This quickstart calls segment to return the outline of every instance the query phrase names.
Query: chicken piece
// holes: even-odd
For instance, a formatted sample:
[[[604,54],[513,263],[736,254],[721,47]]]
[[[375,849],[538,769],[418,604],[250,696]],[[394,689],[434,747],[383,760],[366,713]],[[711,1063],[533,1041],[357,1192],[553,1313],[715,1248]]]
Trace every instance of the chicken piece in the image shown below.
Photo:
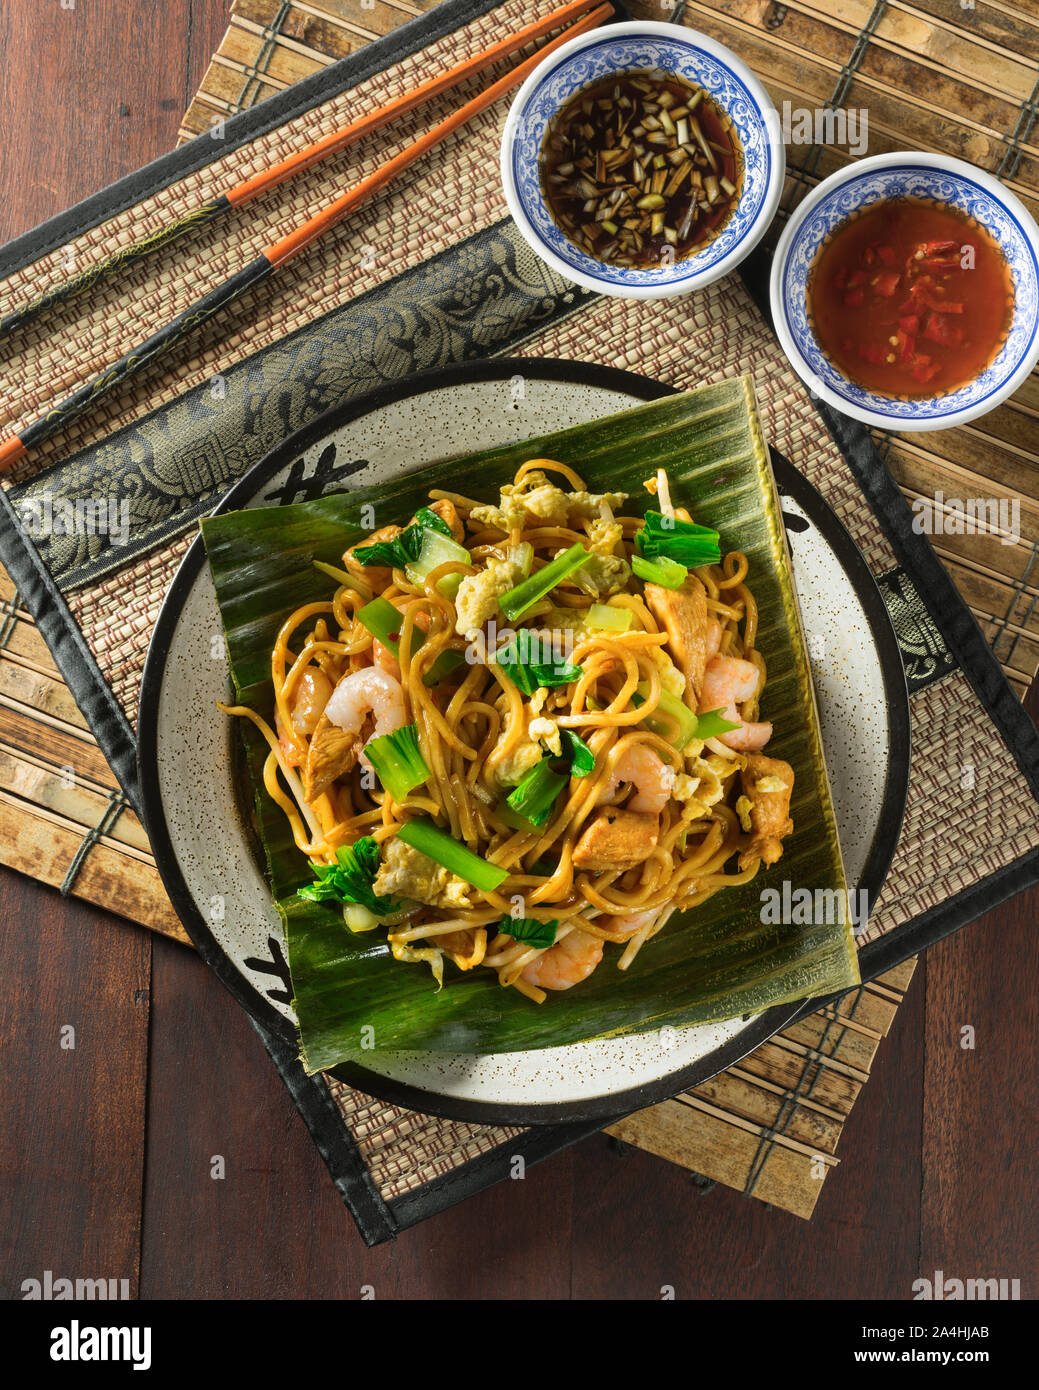
[[[440,499],[431,504],[430,509],[442,519],[448,525],[453,539],[459,543],[463,543],[465,534],[463,525],[454,503],[447,499]]]
[[[752,838],[750,845],[740,856],[739,864],[741,871],[758,858],[767,866],[777,862],[783,851],[781,840],[793,831],[793,823],[788,813],[794,781],[794,771],[787,762],[758,753],[749,753],[741,773],[743,792],[750,802],[749,816]]]
[[[366,565],[354,557],[354,550],[380,542],[394,540],[400,533],[402,528],[394,524],[390,524],[361,539],[346,551],[343,556],[343,564],[347,571],[370,589],[380,590],[390,583],[392,572],[391,567]]]
[[[615,808],[605,808],[596,815],[583,831],[574,849],[573,864],[576,869],[590,869],[594,871],[627,870],[645,861],[656,846],[659,838],[659,817]]]
[[[374,722],[369,719],[367,728],[360,732],[345,730],[331,721],[327,713],[323,713],[312,736],[303,770],[303,793],[306,801],[311,804],[339,778],[346,775],[356,766],[361,749],[374,728]]]
[[[645,597],[651,612],[668,635],[668,644],[675,662],[685,676],[695,708],[702,690],[707,656],[708,627],[706,592],[696,576],[689,576],[680,589],[670,589],[651,583],[645,584]]]
[[[374,881],[373,890],[375,894],[406,898],[440,908],[465,909],[474,906],[469,893],[470,885],[421,852],[395,837],[384,843],[383,860]]]

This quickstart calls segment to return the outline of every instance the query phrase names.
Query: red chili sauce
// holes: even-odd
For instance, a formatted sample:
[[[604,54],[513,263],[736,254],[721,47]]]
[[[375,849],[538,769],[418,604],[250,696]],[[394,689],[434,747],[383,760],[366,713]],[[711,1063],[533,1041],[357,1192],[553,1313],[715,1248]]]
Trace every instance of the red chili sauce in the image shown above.
[[[900,199],[877,204],[838,228],[824,244],[812,270],[808,288],[809,310],[817,341],[828,358],[852,381],[887,396],[929,396],[954,389],[977,377],[994,358],[1009,329],[1014,303],[1008,264],[992,237],[956,209],[913,199]]]

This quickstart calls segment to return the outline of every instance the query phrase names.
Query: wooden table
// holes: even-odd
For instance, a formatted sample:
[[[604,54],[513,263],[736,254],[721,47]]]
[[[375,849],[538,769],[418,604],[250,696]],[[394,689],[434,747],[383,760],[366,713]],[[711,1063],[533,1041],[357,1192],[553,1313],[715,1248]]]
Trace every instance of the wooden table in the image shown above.
[[[1020,1278],[1023,1298],[1035,1297],[1039,1277],[1039,1081],[1032,1054],[1039,1027],[1037,891],[996,910],[927,954],[843,1136],[840,1169],[829,1177],[811,1224],[719,1186],[704,1192],[684,1170],[597,1137],[373,1250],[366,1250],[246,1016],[191,952],[0,869],[0,1145],[2,1297],[18,1299],[22,1279],[54,1275],[127,1278],[142,1298],[357,1298],[366,1284],[381,1298],[656,1298],[670,1284],[679,1298],[911,1298],[913,1280],[942,1268],[947,1276]],[[0,13],[0,41],[7,59],[0,96],[0,240],[6,240],[166,150],[226,24],[227,0],[164,0],[161,23],[150,0],[94,0],[65,11],[56,1],[8,0]],[[973,1051],[960,1046],[967,1025],[975,1030]],[[223,1156],[225,1176],[212,1177],[214,1156]]]

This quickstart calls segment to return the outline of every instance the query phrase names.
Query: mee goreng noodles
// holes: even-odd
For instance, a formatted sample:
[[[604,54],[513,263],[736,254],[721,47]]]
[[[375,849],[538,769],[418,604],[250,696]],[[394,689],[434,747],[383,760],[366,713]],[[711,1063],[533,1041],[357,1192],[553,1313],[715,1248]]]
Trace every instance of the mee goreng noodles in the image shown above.
[[[340,567],[319,565],[336,587],[328,601],[303,604],[284,622],[270,657],[275,701],[270,722],[243,705],[226,709],[253,722],[268,741],[264,787],[289,819],[298,849],[310,859],[315,879],[300,894],[339,905],[348,930],[382,932],[396,961],[426,964],[442,985],[446,963],[461,971],[486,969],[536,1003],[587,978],[609,953],[622,971],[673,915],[751,877],[782,855],[794,778],[790,764],[763,754],[773,726],[757,718],[767,667],[756,645],[757,613],[745,554],[720,551],[720,537],[673,503],[663,471],[645,482],[653,504],[643,517],[628,513],[623,493],[594,494],[566,464],[536,458],[524,464],[493,505],[439,489],[407,524],[385,526],[350,547]]]

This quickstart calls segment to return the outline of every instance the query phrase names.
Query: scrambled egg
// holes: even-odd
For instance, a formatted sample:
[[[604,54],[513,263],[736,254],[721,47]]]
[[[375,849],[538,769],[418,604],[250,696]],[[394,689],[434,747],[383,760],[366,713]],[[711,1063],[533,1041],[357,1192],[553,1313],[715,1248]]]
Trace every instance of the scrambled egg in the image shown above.
[[[499,786],[515,786],[544,756],[542,746],[543,742],[555,756],[562,756],[561,735],[555,720],[539,714],[549,692],[545,687],[539,687],[529,704],[530,718],[523,736],[514,749],[503,758],[499,751],[511,734],[511,720],[508,719],[487,761]]]
[[[562,756],[561,738],[559,729],[554,719],[546,717],[531,718],[528,727],[528,737],[536,742],[543,742],[551,753],[558,757]]]
[[[746,795],[741,795],[737,800],[735,808],[740,820],[741,827],[745,833],[750,833],[752,829],[751,817],[750,814],[753,808],[753,804]]]
[[[665,650],[660,647],[650,647],[645,649],[650,658],[658,665],[662,688],[676,697],[681,697],[685,690],[687,682],[685,676],[674,664]]]
[[[395,837],[387,841],[383,848],[383,860],[372,886],[377,895],[399,896],[440,908],[471,908],[473,904],[469,894],[470,886],[466,881],[451,873],[424,854]]]
[[[473,519],[506,532],[525,525],[530,517],[549,525],[564,526],[571,520],[598,518],[603,503],[613,510],[628,498],[624,493],[591,494],[585,491],[567,492],[548,482],[546,475],[538,470],[531,470],[519,485],[509,484],[502,486],[500,506],[480,505],[472,508],[470,515]]]
[[[623,530],[619,522],[598,517],[592,523],[586,545],[592,556],[572,577],[573,581],[585,593],[594,597],[603,594],[611,594],[623,589],[630,577],[630,567],[625,559],[612,553],[623,538]]]
[[[497,615],[500,596],[519,583],[523,576],[522,566],[515,560],[495,560],[491,559],[482,571],[462,579],[455,601],[456,609],[456,632],[468,641],[474,641],[486,622]]]
[[[678,801],[685,802],[691,800],[695,795],[700,784],[701,778],[682,773],[677,773],[671,795]]]
[[[786,792],[789,790],[788,785],[779,777],[770,775],[760,778],[755,784],[754,789],[755,793]]]

